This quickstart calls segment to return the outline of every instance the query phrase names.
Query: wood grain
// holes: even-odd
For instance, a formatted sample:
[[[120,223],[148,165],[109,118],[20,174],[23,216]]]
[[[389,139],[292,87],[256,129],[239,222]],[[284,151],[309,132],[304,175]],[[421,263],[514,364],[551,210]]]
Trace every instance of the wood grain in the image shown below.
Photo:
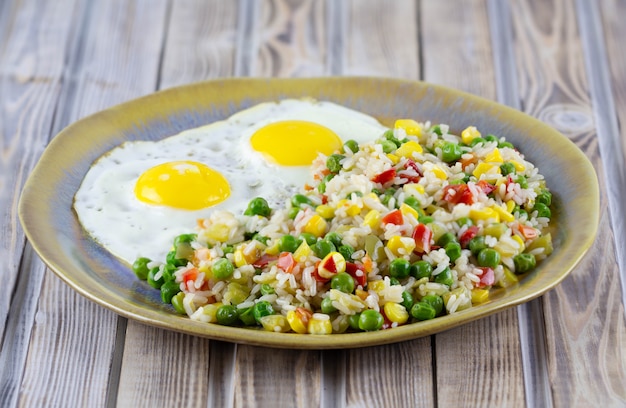
[[[624,359],[616,356],[623,356],[625,335],[624,312],[619,289],[619,274],[616,264],[614,243],[608,216],[605,176],[602,171],[601,155],[595,142],[597,136],[590,126],[576,126],[591,121],[587,118],[591,111],[588,86],[573,2],[564,0],[541,2],[542,7],[548,7],[549,13],[535,13],[538,2],[512,2],[512,12],[517,17],[514,22],[516,60],[521,64],[518,73],[520,92],[526,112],[548,120],[554,116],[541,114],[547,110],[554,110],[556,105],[560,120],[548,122],[579,145],[594,164],[599,178],[601,190],[601,216],[598,237],[594,246],[582,262],[563,283],[543,297],[548,347],[550,378],[555,406],[605,406],[618,405],[624,401],[624,386],[616,386],[624,376]],[[542,53],[537,56],[536,49],[541,49]]]
[[[68,58],[69,62],[53,128],[57,130],[82,116],[153,90],[156,83],[160,42],[163,28],[165,2],[145,1],[100,1],[90,3],[82,15],[77,16],[76,26],[85,30],[76,30]],[[118,316],[86,300],[50,273],[47,272],[39,299],[39,306],[25,368],[21,401],[27,406],[50,405],[86,406],[103,405],[107,399],[111,364],[114,351]],[[59,381],[66,382],[66,386],[58,387]]]

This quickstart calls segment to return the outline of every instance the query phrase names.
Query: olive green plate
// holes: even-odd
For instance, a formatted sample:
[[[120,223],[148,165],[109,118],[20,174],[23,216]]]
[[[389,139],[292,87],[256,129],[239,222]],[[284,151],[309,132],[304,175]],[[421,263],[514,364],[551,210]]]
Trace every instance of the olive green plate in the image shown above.
[[[359,347],[396,342],[440,332],[528,301],[541,295],[562,281],[576,265],[590,247],[596,235],[599,215],[599,191],[594,169],[583,153],[564,136],[536,119],[509,108],[472,95],[427,83],[378,78],[332,77],[304,79],[229,79],[203,82],[166,90],[116,106],[83,119],[66,128],[51,141],[26,183],[19,204],[19,216],[26,234],[34,249],[55,274],[83,296],[123,316],[154,326],[221,340],[273,347],[314,349]],[[553,223],[554,253],[516,286],[496,293],[489,302],[455,314],[379,332],[339,334],[327,336],[273,333],[265,331],[200,323],[178,315],[169,307],[160,303],[158,291],[137,280],[130,268],[99,247],[84,233],[72,209],[73,197],[92,162],[105,152],[127,140],[156,140],[227,117],[236,112],[261,102],[295,97],[312,97],[335,102],[375,116],[388,126],[396,118],[410,118],[448,124],[457,132],[469,125],[475,125],[483,132],[504,136],[518,147],[544,174],[555,198]]]

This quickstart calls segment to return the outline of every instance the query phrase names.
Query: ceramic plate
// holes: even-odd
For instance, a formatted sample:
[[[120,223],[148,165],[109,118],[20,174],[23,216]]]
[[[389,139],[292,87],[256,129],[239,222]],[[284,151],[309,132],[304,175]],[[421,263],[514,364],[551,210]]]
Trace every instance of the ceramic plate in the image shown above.
[[[52,271],[83,296],[123,316],[146,324],[214,339],[272,347],[314,349],[359,347],[403,341],[443,331],[528,301],[541,295],[562,281],[576,265],[590,247],[596,235],[599,212],[599,191],[594,169],[583,153],[563,135],[537,120],[518,111],[472,95],[426,83],[392,79],[339,77],[302,79],[229,79],[203,82],[166,90],[116,106],[83,119],[66,128],[51,141],[26,183],[19,205],[19,216],[27,236],[35,250]],[[262,102],[296,97],[309,97],[336,102],[377,117],[384,124],[391,125],[394,119],[406,117],[450,124],[452,131],[458,132],[469,125],[475,125],[482,131],[504,136],[516,146],[540,169],[554,195],[552,230],[555,250],[552,255],[514,287],[496,292],[489,302],[455,314],[383,331],[320,336],[278,333],[195,322],[174,312],[160,301],[159,292],[136,278],[130,268],[103,250],[84,233],[72,209],[73,197],[92,162],[105,152],[127,140],[156,140],[225,118],[238,111]],[[577,172],[569,171],[575,163]]]

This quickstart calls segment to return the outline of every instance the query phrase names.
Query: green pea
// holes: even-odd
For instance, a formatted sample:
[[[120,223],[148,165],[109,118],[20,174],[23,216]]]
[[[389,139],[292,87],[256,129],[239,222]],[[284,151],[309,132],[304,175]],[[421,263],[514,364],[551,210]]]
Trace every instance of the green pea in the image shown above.
[[[327,182],[331,180],[331,179],[336,175],[331,173],[325,176],[320,183],[317,188],[319,193],[322,194],[324,194],[326,190],[326,186]]]
[[[331,232],[327,234],[326,234],[324,238],[326,240],[330,242],[337,248],[341,246],[342,244],[342,238],[340,234],[336,232]]]
[[[331,280],[331,288],[338,290],[345,293],[352,293],[355,289],[355,284],[354,280],[351,275],[345,272],[341,272],[333,276]]]
[[[406,290],[402,292],[402,299],[403,299],[401,303],[405,308],[406,310],[410,310],[414,303],[414,299],[410,292]]]
[[[334,312],[338,310],[332,305],[332,301],[330,297],[326,297],[322,300],[321,305],[321,309],[322,313],[329,314],[333,313]]]
[[[474,256],[477,256],[483,249],[487,248],[487,247],[485,243],[485,237],[483,236],[474,236],[469,242],[469,248],[471,252]]]
[[[397,145],[393,142],[390,140],[384,140],[380,142],[383,152],[387,154],[394,152],[397,148]]]
[[[186,314],[185,308],[184,307],[183,300],[185,296],[185,293],[181,291],[172,297],[171,302],[172,305],[177,313],[182,314]]]
[[[433,222],[434,221],[433,217],[424,215],[419,217],[418,221],[423,224],[429,224]]]
[[[431,132],[441,136],[442,135],[442,131],[441,130],[440,125],[433,125],[429,130],[429,132]]]
[[[188,244],[192,242],[196,239],[197,235],[198,234],[182,234],[178,236],[175,238],[173,243],[174,247],[177,247],[182,244]]]
[[[227,258],[221,258],[214,263],[212,268],[213,276],[218,279],[227,279],[231,277],[234,271],[234,266]]]
[[[317,237],[316,236],[310,233],[304,232],[299,235],[299,240],[302,241],[306,241],[309,246],[310,246],[314,245],[317,241]]]
[[[540,217],[551,218],[551,211],[549,207],[546,204],[542,203],[535,203],[534,207],[533,209],[537,211],[537,217]]]
[[[436,315],[440,315],[441,314],[443,310],[444,304],[443,298],[440,296],[436,295],[432,294],[434,295],[427,295],[423,297],[421,301],[429,304],[435,309]]]
[[[437,283],[443,284],[449,286],[451,286],[454,282],[453,278],[452,273],[449,267],[446,267],[443,271],[436,275],[435,274],[434,281]]]
[[[234,253],[234,246],[230,245],[225,245],[222,249],[223,253],[226,254],[230,254]]]
[[[252,239],[260,242],[264,244],[266,246],[269,239],[269,237],[263,236],[257,233],[253,235]]]
[[[176,257],[176,252],[177,251],[173,250],[166,255],[166,263],[172,265],[176,267],[184,266],[187,265],[188,261],[187,259],[179,258]]]
[[[247,307],[249,308],[237,309],[239,319],[244,325],[248,326],[255,325],[256,323],[253,312],[253,307]]]
[[[147,264],[151,262],[150,258],[140,257],[133,263],[132,268],[133,271],[138,278],[142,280],[146,280],[149,272],[149,268],[148,268]]]
[[[399,147],[402,143],[399,139],[396,138],[394,131],[390,129],[390,130],[385,131],[385,132],[383,135],[385,138],[386,139],[392,142],[397,146],[395,147]]]
[[[425,277],[430,278],[432,272],[432,268],[431,264],[423,260],[419,260],[411,265],[410,274],[417,279],[420,279]]]
[[[256,303],[253,307],[253,315],[256,321],[260,324],[260,319],[265,316],[268,316],[274,314],[274,310],[270,302],[266,301],[261,301]]]
[[[331,154],[327,159],[326,163],[326,167],[328,168],[331,173],[339,173],[339,172],[342,168],[341,159],[342,161],[345,157],[345,156],[338,154]]]
[[[517,255],[513,257],[513,260],[515,268],[515,273],[520,274],[528,272],[536,267],[536,259],[534,255],[526,253],[522,253]]]
[[[422,301],[414,304],[410,310],[410,313],[412,317],[420,321],[429,320],[435,318],[437,314],[434,308],[428,303]]]
[[[279,240],[278,248],[280,252],[291,252],[291,253],[295,252],[298,247],[300,243],[297,238],[291,235],[287,234],[282,236]]]
[[[267,283],[265,283],[261,285],[260,291],[262,295],[274,294],[275,292],[274,288],[269,284]]]
[[[442,160],[447,163],[451,163],[456,161],[460,159],[463,153],[460,147],[457,143],[450,142],[446,142],[442,148]]]
[[[329,241],[325,240],[320,240],[315,243],[315,244],[312,249],[316,256],[323,259],[323,258],[331,252],[336,251],[336,249],[334,245]]]
[[[461,255],[461,246],[459,243],[455,242],[448,242],[450,243],[446,244],[444,248],[447,256],[449,257],[451,262],[455,262]]]
[[[355,251],[355,250],[352,246],[348,245],[341,245],[337,250],[344,258],[347,261],[352,261],[352,256]]]
[[[538,203],[541,203],[547,206],[550,206],[552,202],[552,196],[551,192],[545,189],[543,189],[537,196],[535,200],[537,204]]]
[[[478,138],[474,138],[470,143],[470,146],[473,147],[479,144],[483,144],[483,145],[487,142],[484,138],[480,137],[476,137]]]
[[[251,200],[248,205],[246,211],[245,209],[244,215],[249,216],[257,215],[265,217],[269,216],[271,213],[271,209],[268,203],[264,198],[260,197],[256,197]]]
[[[159,279],[155,280],[155,275],[159,272],[160,268],[159,267],[155,267],[155,268],[150,269],[148,274],[147,277],[147,283],[152,287],[156,289],[160,289],[160,287],[164,284],[165,280],[162,275]]]
[[[170,264],[164,264],[162,267],[162,274],[164,282],[167,282],[175,280],[175,276],[174,274],[178,268],[178,267],[174,266]]]
[[[473,221],[468,217],[461,217],[463,218],[459,218],[456,222],[459,227],[467,226],[471,226],[473,225]]]
[[[397,258],[390,262],[389,268],[389,272],[390,276],[399,279],[403,279],[409,276],[411,265],[409,261],[405,259],[401,258]]]
[[[352,139],[347,141],[344,144],[344,149],[349,149],[351,152],[356,153],[359,151],[359,143]]]
[[[391,286],[395,286],[400,285],[400,281],[396,278],[394,277],[390,277],[389,281]]]
[[[354,330],[360,331],[361,330],[359,326],[360,315],[362,315],[360,313],[356,313],[354,314],[349,316],[348,321],[350,327]]]
[[[288,211],[288,215],[289,219],[295,219],[299,212],[300,212],[300,208],[296,207],[291,207]]]
[[[314,206],[314,205],[310,198],[302,194],[295,194],[291,199],[292,208],[293,207],[300,208],[304,205],[310,206]]]
[[[456,235],[450,232],[446,232],[437,239],[436,244],[441,247],[445,247],[448,243],[453,242],[457,242],[457,240]]]
[[[519,184],[522,189],[524,189],[528,188],[528,184],[527,179],[525,176],[521,175],[519,175],[516,179],[515,181]]]
[[[231,326],[235,324],[239,321],[239,314],[236,307],[232,305],[222,305],[217,309],[216,316],[217,322],[222,325]]]
[[[164,282],[160,289],[162,302],[167,304],[171,303],[173,296],[177,294],[181,291],[180,288],[180,284],[174,281],[167,281],[169,282]]]
[[[496,136],[492,134],[487,134],[484,138],[486,141],[491,142],[500,142],[499,138]]]
[[[373,331],[380,330],[384,322],[384,319],[381,313],[371,309],[363,311],[360,315],[358,325],[359,329],[365,331]]]
[[[493,268],[497,267],[500,262],[501,258],[500,254],[495,250],[491,248],[485,248],[478,253],[477,260],[479,266]]]
[[[415,197],[411,196],[404,198],[404,204],[405,204],[418,211],[418,213],[421,209],[421,206],[418,199]]]
[[[457,185],[466,184],[466,182],[462,179],[454,179],[456,180],[451,180],[447,183],[450,185]]]
[[[505,142],[499,142],[498,145],[499,148],[509,148],[514,149],[514,145],[512,143],[504,141]]]
[[[509,162],[506,162],[500,165],[501,174],[505,176],[506,175],[512,174],[516,174],[516,170],[514,165],[513,164]]]

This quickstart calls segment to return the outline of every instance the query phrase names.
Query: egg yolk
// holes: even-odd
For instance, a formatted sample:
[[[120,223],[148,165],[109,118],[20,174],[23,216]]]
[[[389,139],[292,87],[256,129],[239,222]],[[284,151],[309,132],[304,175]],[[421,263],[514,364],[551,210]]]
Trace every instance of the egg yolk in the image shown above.
[[[329,155],[342,146],[342,141],[333,131],[321,125],[312,122],[295,120],[272,123],[258,130],[251,136],[250,141],[253,149],[264,155],[268,161],[276,164],[288,166],[306,166],[312,163],[319,153]]]
[[[225,177],[218,172],[201,163],[190,161],[175,161],[161,164],[151,168],[144,172],[136,182],[134,191],[137,198],[144,203],[164,206],[187,210],[197,210],[215,205],[225,200],[230,194],[230,186]]]

